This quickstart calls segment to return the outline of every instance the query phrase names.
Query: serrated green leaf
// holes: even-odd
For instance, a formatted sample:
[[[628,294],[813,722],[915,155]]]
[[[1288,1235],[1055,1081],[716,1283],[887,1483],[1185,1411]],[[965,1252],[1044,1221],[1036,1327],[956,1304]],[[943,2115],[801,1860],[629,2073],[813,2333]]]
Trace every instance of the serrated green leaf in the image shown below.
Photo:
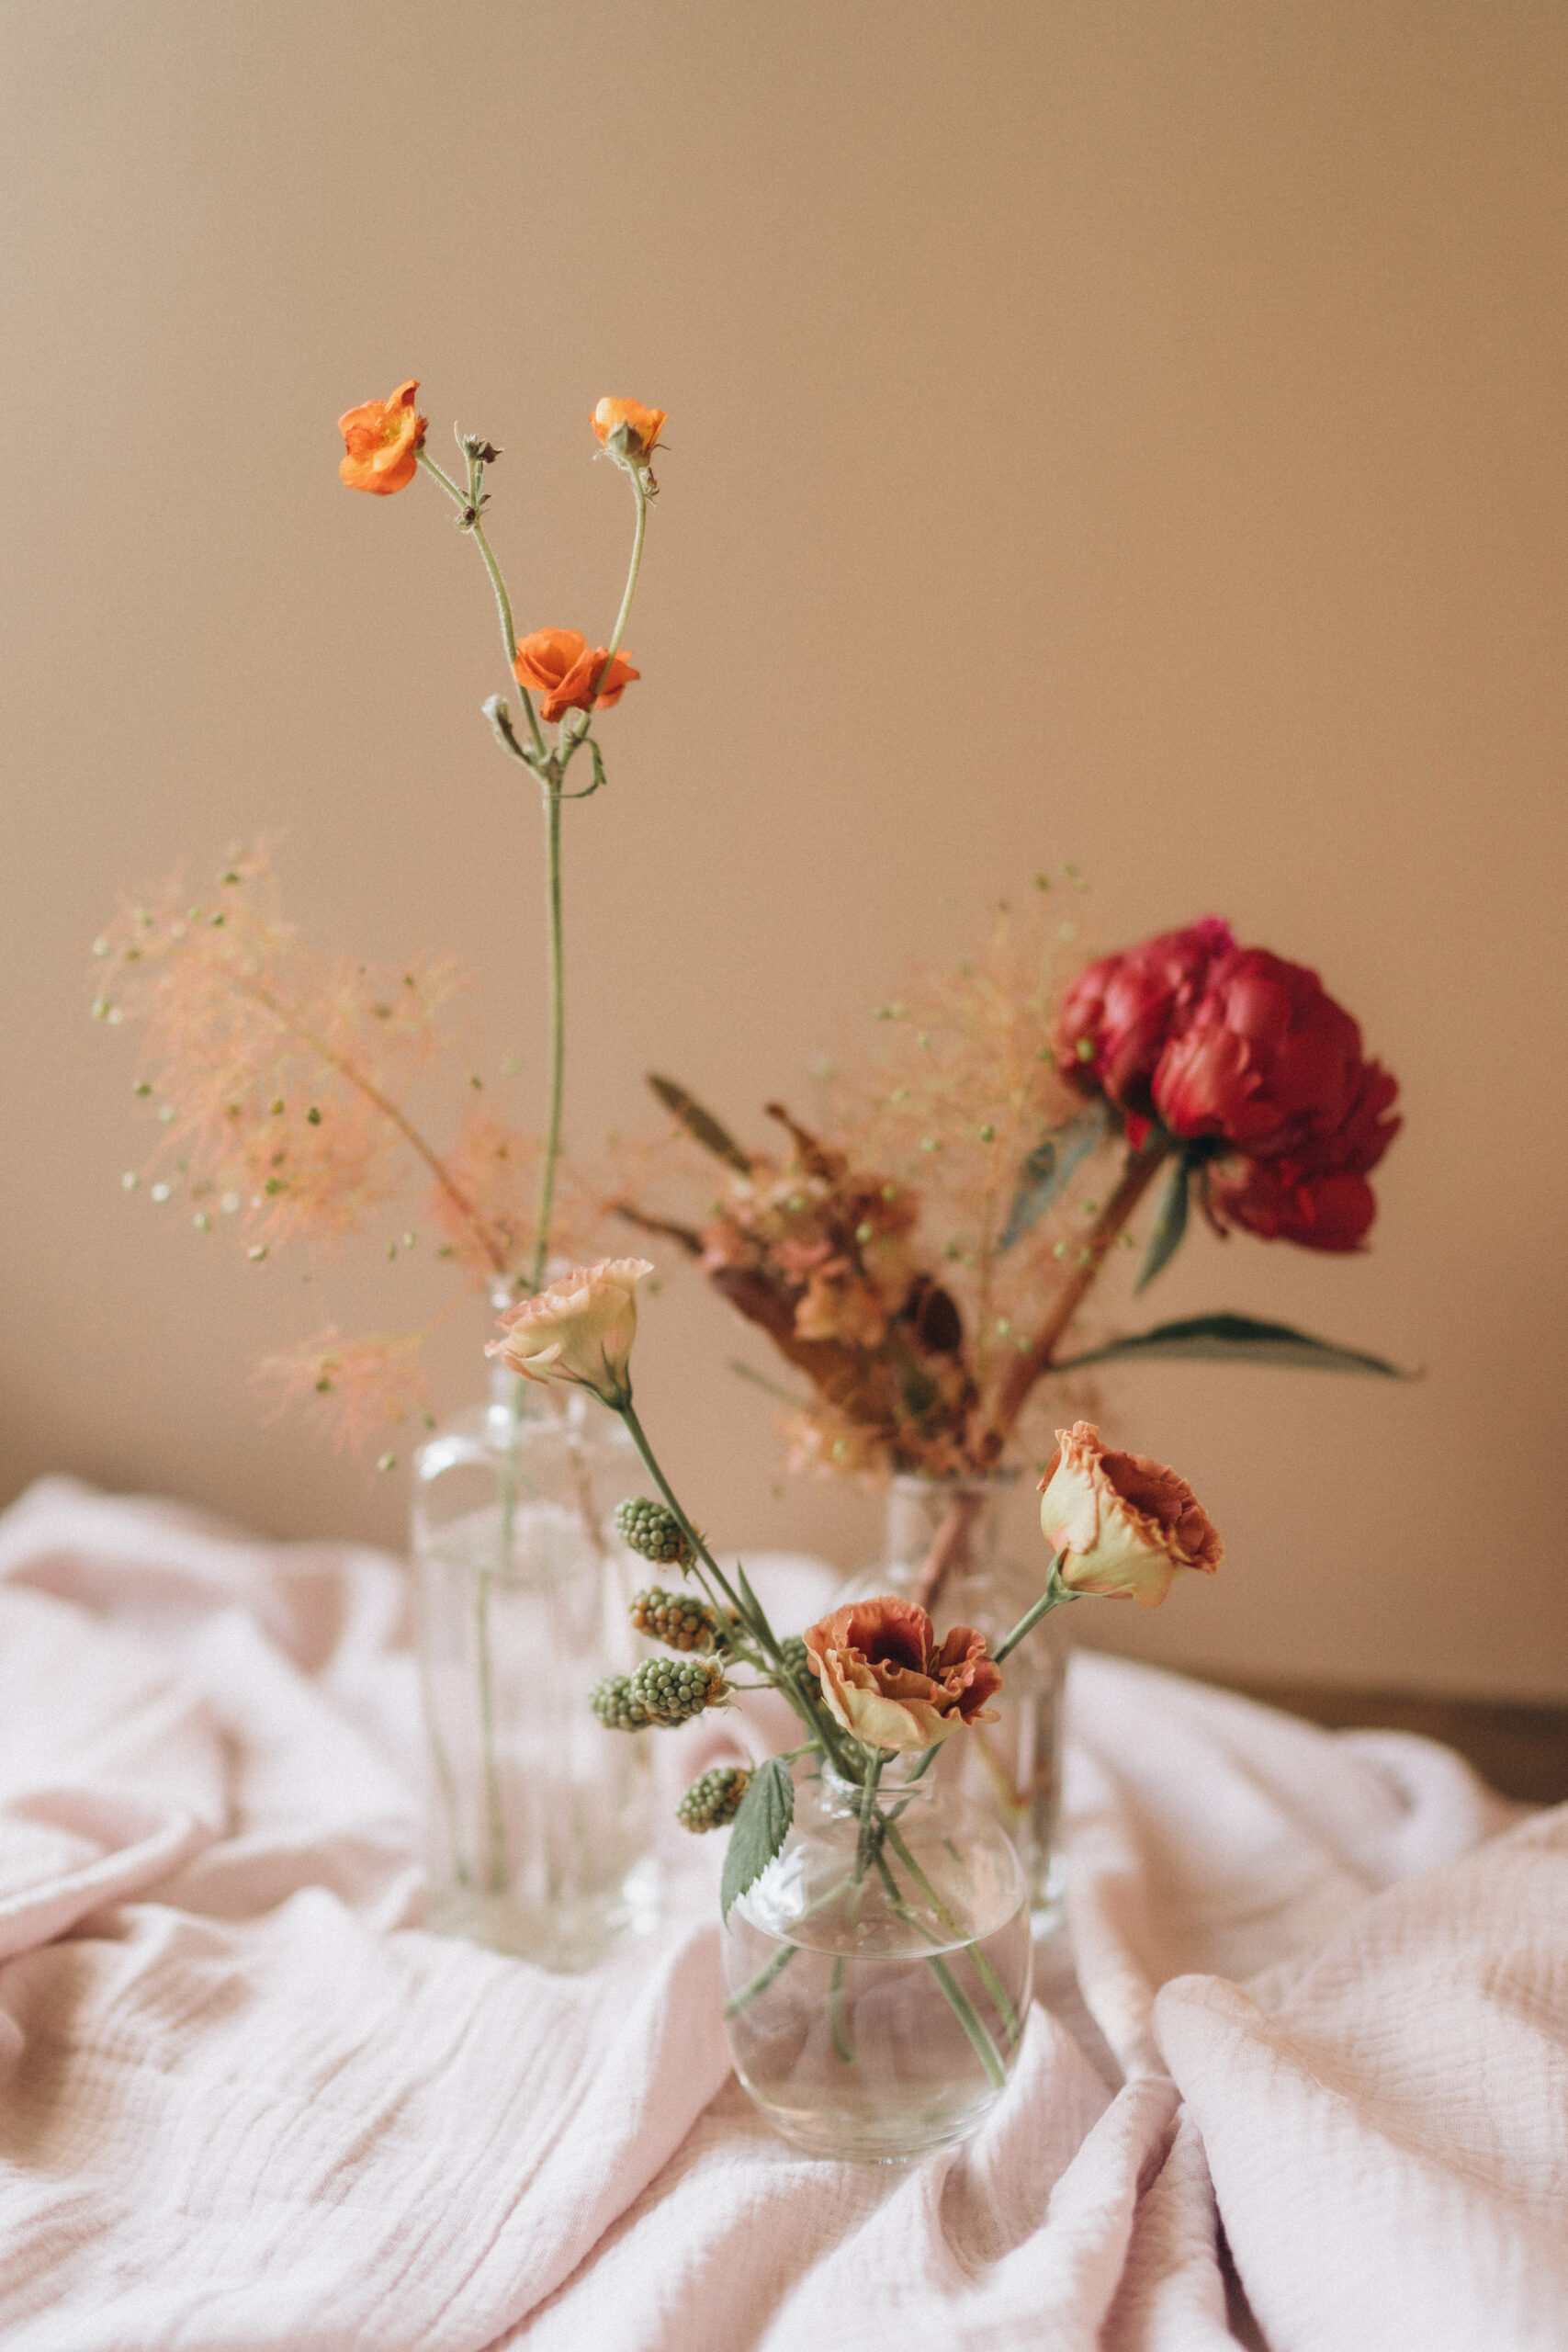
[[[1407,1380],[1422,1376],[1370,1353],[1344,1347],[1283,1325],[1222,1311],[1168,1323],[1054,1363],[1053,1371],[1067,1372],[1114,1361],[1185,1360],[1274,1365],[1288,1368],[1323,1370]]]
[[[676,1081],[651,1072],[647,1080],[660,1101],[686,1129],[695,1141],[743,1177],[752,1172],[752,1161],[718,1120]]]
[[[789,1766],[781,1757],[770,1758],[753,1772],[735,1817],[724,1862],[721,1888],[721,1916],[727,1918],[731,1905],[751,1886],[782,1848],[794,1815],[794,1787]]]
[[[1171,1166],[1135,1288],[1140,1293],[1148,1286],[1175,1253],[1187,1230],[1192,1164],[1184,1153]]]
[[[1014,1246],[1037,1222],[1071,1179],[1077,1168],[1105,1136],[1107,1124],[1103,1103],[1094,1102],[1042,1140],[1022,1162],[1019,1183],[996,1248],[999,1253]]]

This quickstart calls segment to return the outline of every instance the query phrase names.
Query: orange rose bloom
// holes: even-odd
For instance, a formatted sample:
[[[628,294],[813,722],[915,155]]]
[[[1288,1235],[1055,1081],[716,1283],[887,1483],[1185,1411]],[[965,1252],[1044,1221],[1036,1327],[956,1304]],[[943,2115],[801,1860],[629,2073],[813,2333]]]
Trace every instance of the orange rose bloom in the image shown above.
[[[417,379],[400,384],[386,401],[370,401],[345,413],[338,422],[348,452],[339,465],[341,477],[349,487],[388,496],[406,486],[416,471],[417,455],[426,435],[427,421],[416,409]]]
[[[649,410],[635,401],[605,397],[600,400],[592,416],[592,429],[602,446],[616,429],[623,424],[626,427],[628,456],[646,459],[651,456],[668,414],[661,409]]]
[[[865,1744],[888,1750],[912,1752],[938,1744],[964,1724],[996,1719],[983,1709],[1001,1686],[1001,1671],[988,1656],[985,1637],[968,1627],[954,1626],[938,1646],[931,1617],[919,1606],[894,1597],[879,1597],[841,1608],[805,1632],[808,1662],[818,1681],[824,1704],[842,1728]]]
[[[615,707],[627,684],[637,679],[641,673],[618,653],[606,673],[607,649],[602,646],[590,650],[583,634],[570,629],[545,628],[526,636],[517,646],[513,666],[519,683],[542,695],[541,713],[547,723],[554,723],[568,710]]]

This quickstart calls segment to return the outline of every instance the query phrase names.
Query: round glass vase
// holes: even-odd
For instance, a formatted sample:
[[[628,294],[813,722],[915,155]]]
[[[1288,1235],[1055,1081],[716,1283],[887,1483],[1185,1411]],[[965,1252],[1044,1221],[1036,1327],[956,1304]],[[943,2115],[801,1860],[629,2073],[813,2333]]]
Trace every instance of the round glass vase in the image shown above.
[[[783,2137],[815,2155],[886,2163],[904,2162],[972,2133],[1001,2095],[1016,2064],[1031,1995],[1032,1952],[1027,1886],[1014,1849],[998,1825],[932,1773],[911,1784],[886,1778],[868,1803],[862,1789],[827,1770],[799,1782],[794,1823],[781,1852],[729,1911],[723,1937],[726,2028],[738,2076],[755,2103]]]
[[[843,1587],[838,1603],[886,1592],[915,1600],[933,1616],[939,1633],[958,1623],[980,1631],[994,1648],[1039,1597],[1044,1572],[1043,1562],[1032,1570],[1005,1556],[1001,1543],[1003,1515],[1020,1474],[1006,1469],[985,1476],[929,1478],[915,1475],[895,1476],[887,1493],[883,1558]],[[1030,1889],[1033,1932],[1043,1936],[1062,1922],[1065,1872],[1058,1845],[1066,1645],[1059,1611],[1032,1631],[1005,1662],[1002,1691],[991,1705],[998,1719],[944,1743],[934,1770],[995,1816],[1016,1846]]]
[[[428,1925],[563,1972],[589,1968],[621,1929],[652,1925],[659,1899],[652,1735],[606,1731],[589,1711],[588,1691],[603,1673],[629,1670],[642,1653],[626,1610],[643,1565],[618,1542],[612,1519],[616,1503],[640,1487],[637,1454],[620,1421],[583,1392],[525,1384],[498,1368],[490,1403],[456,1418],[425,1442],[415,1456],[412,1529],[417,1654],[430,1767],[427,1807]]]

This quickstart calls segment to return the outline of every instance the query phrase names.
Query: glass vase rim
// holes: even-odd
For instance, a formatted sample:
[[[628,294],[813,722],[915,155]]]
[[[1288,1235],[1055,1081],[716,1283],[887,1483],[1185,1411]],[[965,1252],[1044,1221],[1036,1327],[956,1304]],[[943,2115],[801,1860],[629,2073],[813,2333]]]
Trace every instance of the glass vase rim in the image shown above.
[[[1002,1494],[1012,1490],[1024,1475],[1021,1464],[1000,1464],[987,1470],[951,1472],[933,1474],[914,1470],[895,1472],[890,1478],[890,1491],[902,1496],[942,1496],[968,1491]]]
[[[926,1751],[883,1751],[886,1758],[877,1783],[876,1795],[887,1792],[908,1797],[928,1797],[942,1785],[934,1770],[930,1769],[918,1779],[889,1777],[899,1766],[911,1765]],[[852,1800],[856,1809],[864,1793],[864,1782],[848,1779],[826,1755],[821,1757],[819,1770],[807,1774],[807,1785],[816,1785],[833,1799]]]

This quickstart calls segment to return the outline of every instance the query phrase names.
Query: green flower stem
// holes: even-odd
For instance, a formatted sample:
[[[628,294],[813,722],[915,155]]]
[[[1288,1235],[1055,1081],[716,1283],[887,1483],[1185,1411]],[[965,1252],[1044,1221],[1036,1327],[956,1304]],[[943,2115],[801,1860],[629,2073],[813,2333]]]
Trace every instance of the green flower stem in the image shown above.
[[[959,2020],[994,2087],[999,2090],[1006,2086],[1006,2068],[989,2033],[954,1976],[945,1959],[934,1953],[928,1957],[928,1963]]]
[[[558,781],[541,777],[546,822],[546,882],[550,1047],[549,1097],[546,1136],[539,1173],[535,1244],[531,1278],[536,1293],[543,1286],[547,1261],[556,1179],[560,1149],[564,1093],[565,1053],[564,947],[562,907],[561,838],[561,794]]]
[[[1006,2085],[1006,2068],[991,2037],[946,1962],[939,1953],[929,1954],[926,1960],[994,2087],[999,2090]],[[877,1853],[875,1863],[894,1907],[903,1913],[908,1907],[884,1855]]]
[[[843,1986],[846,1971],[846,1957],[840,1953],[835,1957],[830,1973],[827,2000],[827,2011],[829,2032],[835,2053],[842,2064],[854,2064],[855,2052],[849,2036],[843,2012]]]
[[[964,1930],[919,1865],[893,1819],[885,1820],[885,1835],[905,1868],[930,1905],[934,1916],[950,1933],[962,1939]],[[977,1942],[968,1944],[976,1970],[991,1998],[1009,2041],[1017,2042],[1021,2022],[1006,1991],[990,1962]]]
[[[491,1640],[491,1591],[493,1569],[488,1559],[480,1567],[475,1602],[476,1642],[480,1708],[482,1758],[485,1787],[488,1849],[487,1883],[490,1894],[500,1895],[505,1893],[509,1873],[509,1858],[496,1747],[493,1672]]]
[[[623,597],[600,677],[601,685],[606,680],[622,642],[637,584],[645,540],[649,497],[639,473],[627,466],[637,508],[633,545]],[[563,769],[588,736],[592,723],[592,711],[582,714],[580,730],[570,732],[571,720],[563,720],[560,746]]]
[[[830,1731],[784,1660],[780,1644],[754,1595],[750,1605],[734,1589],[681,1504],[661,1468],[634,1408],[629,1391],[624,1399],[604,1399],[621,1417],[660,1492],[674,1516],[696,1558],[715,1582],[726,1603],[761,1648],[777,1688],[818,1745],[822,1747],[844,1779],[858,1782],[864,1775],[855,1770],[835,1729]],[[710,1586],[707,1596],[717,1602]]]
[[[737,2014],[769,1988],[782,1972],[799,1953],[801,1947],[791,1942],[783,1945],[747,1983],[726,1998],[723,2012],[728,2017]]]
[[[861,1788],[856,1853],[850,1882],[849,1925],[852,1930],[858,1923],[862,1887],[874,1853],[879,1850],[882,1824],[876,1803],[877,1788],[888,1757],[879,1750],[868,1761]],[[829,2030],[836,2052],[843,2063],[853,2063],[855,2054],[843,2016],[842,1990],[847,1969],[846,1955],[836,1955],[830,1976],[828,1998]]]
[[[1061,1581],[1060,1569],[1066,1554],[1063,1551],[1054,1556],[1043,1594],[1005,1637],[992,1656],[996,1663],[1001,1664],[1052,1609],[1078,1598]]]

